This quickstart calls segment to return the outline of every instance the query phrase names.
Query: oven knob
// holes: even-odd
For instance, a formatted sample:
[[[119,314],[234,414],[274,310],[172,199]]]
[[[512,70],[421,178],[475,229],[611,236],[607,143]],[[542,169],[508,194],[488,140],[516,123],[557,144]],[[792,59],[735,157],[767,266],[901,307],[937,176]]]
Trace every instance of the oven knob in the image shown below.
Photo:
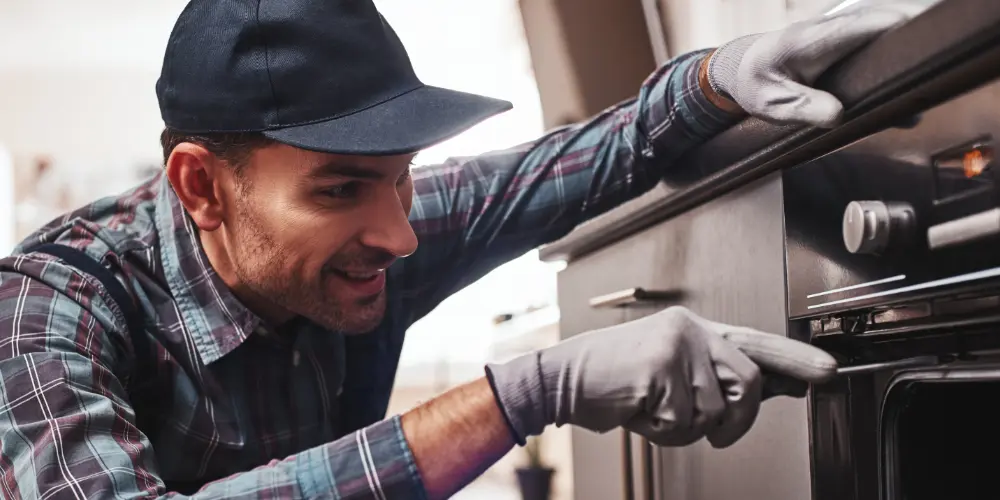
[[[914,210],[909,204],[900,202],[866,201],[852,201],[845,209],[842,226],[844,244],[848,251],[854,254],[881,254],[894,244],[898,244],[910,238],[915,229],[916,218]]]

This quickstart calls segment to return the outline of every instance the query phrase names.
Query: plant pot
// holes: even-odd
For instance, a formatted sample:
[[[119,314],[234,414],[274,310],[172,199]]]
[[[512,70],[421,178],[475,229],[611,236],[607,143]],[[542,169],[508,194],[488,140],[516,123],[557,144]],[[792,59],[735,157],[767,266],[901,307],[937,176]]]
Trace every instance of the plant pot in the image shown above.
[[[523,500],[549,500],[551,489],[551,482],[554,470],[550,468],[532,467],[526,468],[517,468],[516,473],[521,495]]]

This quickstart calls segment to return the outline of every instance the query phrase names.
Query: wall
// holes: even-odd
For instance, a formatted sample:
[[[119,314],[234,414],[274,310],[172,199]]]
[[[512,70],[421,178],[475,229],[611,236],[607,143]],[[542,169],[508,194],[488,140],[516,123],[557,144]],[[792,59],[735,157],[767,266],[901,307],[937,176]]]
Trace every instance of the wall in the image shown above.
[[[158,132],[162,125],[157,110],[154,86],[169,30],[185,2],[177,0],[138,3],[121,0],[98,0],[84,3],[53,0],[33,0],[29,2],[6,1],[0,4],[0,45],[22,49],[0,51],[0,137],[11,149],[16,161],[22,162],[39,153],[50,154],[57,165],[74,165],[73,175],[104,175],[108,166],[158,160]]]
[[[735,38],[748,34],[779,29],[788,23],[793,13],[788,8],[798,4],[797,11],[818,9],[815,5],[801,5],[807,2],[811,4],[827,4],[830,0],[800,0],[794,3],[787,0],[660,0],[660,9],[667,35],[668,47],[672,56],[699,49],[718,46]]]
[[[890,3],[894,0],[658,0],[671,56],[693,50],[717,46],[740,36],[779,29],[789,24],[821,15],[836,9],[866,4]],[[908,0],[908,3],[927,6],[937,3],[942,0]]]
[[[0,142],[0,255],[7,255],[15,244],[14,226],[15,222],[14,207],[14,177],[12,157],[6,147]]]
[[[160,164],[158,137],[161,126],[154,89],[163,52],[170,29],[185,2],[181,0],[161,0],[141,3],[122,0],[98,0],[83,3],[54,0],[33,0],[29,2],[0,1],[0,46],[17,49],[0,51],[0,141],[9,147],[18,188],[15,194],[19,202],[17,240],[57,214],[101,196],[118,193],[138,181],[140,167]],[[42,156],[52,162],[43,192],[34,192],[36,162]]]

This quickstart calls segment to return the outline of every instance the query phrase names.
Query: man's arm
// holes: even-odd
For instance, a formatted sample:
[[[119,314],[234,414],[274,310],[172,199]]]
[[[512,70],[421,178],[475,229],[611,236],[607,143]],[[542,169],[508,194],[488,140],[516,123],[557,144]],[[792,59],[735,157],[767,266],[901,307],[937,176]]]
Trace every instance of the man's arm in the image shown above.
[[[515,442],[488,382],[483,378],[451,390],[403,415],[401,420],[403,432],[412,450],[430,500],[448,498],[481,474],[507,453],[513,446]]]
[[[34,257],[4,260],[4,266],[16,272],[0,272],[0,498],[181,498],[165,489],[149,439],[135,426],[133,411],[116,368],[122,365],[121,325],[96,283],[55,261]],[[508,432],[501,420],[489,434],[489,418],[498,414],[488,387],[462,389],[442,399],[446,402],[421,408],[403,417],[413,453],[397,416],[332,442],[207,485],[191,498],[283,499],[329,497],[348,499],[427,499],[417,464],[428,473],[430,492],[453,491],[474,476],[459,467],[442,474],[440,456],[483,470],[492,463],[499,437]],[[456,397],[468,406],[456,412]],[[66,284],[58,292],[50,283]]]
[[[832,15],[806,20],[776,31],[743,37],[724,44],[713,52],[705,50],[685,54],[662,66],[647,79],[634,99],[611,108],[588,121],[560,129],[520,147],[469,158],[460,158],[414,172],[416,196],[411,220],[423,246],[407,262],[406,284],[418,318],[448,296],[500,265],[540,245],[558,239],[583,222],[651,189],[668,169],[685,168],[675,163],[683,154],[736,122],[747,113],[765,120],[816,126],[836,125],[842,114],[842,104],[832,95],[811,87],[821,74],[850,53],[920,12],[924,7],[906,1],[895,3],[857,6]]]
[[[406,289],[418,300],[417,317],[423,314],[447,295],[486,274],[497,266],[540,245],[560,238],[579,224],[653,188],[667,169],[680,167],[673,163],[686,152],[735,123],[742,116],[735,105],[713,92],[703,73],[708,50],[687,53],[662,66],[641,85],[635,98],[619,104],[583,123],[557,129],[537,140],[517,147],[467,158],[453,158],[443,164],[414,169],[415,195],[411,221],[422,245],[406,262]]]

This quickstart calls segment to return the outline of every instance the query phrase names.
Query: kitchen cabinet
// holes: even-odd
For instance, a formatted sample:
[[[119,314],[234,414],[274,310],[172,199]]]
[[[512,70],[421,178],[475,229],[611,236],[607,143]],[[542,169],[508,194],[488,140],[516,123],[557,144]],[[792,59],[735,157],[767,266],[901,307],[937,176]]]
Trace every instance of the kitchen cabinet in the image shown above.
[[[781,180],[775,174],[702,207],[638,233],[615,244],[570,262],[558,277],[562,337],[640,317],[675,303],[685,305],[701,315],[715,320],[750,326],[780,335],[785,335],[785,312]],[[810,497],[806,402],[779,397],[763,406],[756,425],[741,442],[725,450],[714,450],[704,441],[688,447],[656,449],[653,460],[655,494],[649,498],[687,500],[734,498],[802,499]],[[623,446],[619,432],[600,435],[573,428],[574,489],[577,500],[602,500],[622,498],[623,471],[619,464]],[[592,299],[634,288],[663,292],[669,299],[609,308],[591,307]],[[638,498],[644,498],[640,440],[634,439],[634,489]],[[761,461],[762,450],[782,450]]]

